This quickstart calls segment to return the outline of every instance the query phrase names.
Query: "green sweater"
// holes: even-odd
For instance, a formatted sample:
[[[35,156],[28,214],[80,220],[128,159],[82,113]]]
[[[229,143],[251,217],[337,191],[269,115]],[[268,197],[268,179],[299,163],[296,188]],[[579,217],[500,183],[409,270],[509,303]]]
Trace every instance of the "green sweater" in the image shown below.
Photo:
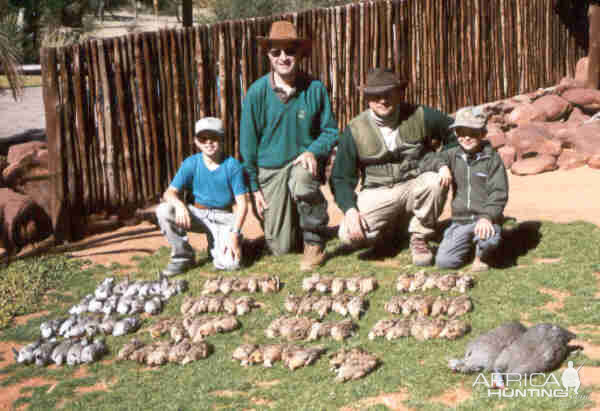
[[[355,140],[349,127],[346,127],[339,140],[337,153],[330,180],[330,184],[337,205],[344,213],[351,208],[356,208],[356,195],[355,190],[361,177],[364,178],[366,165],[361,162],[357,152]],[[444,113],[426,106],[421,106],[424,110],[423,125],[424,129],[425,141],[419,143],[421,157],[418,165],[415,165],[418,173],[422,172],[422,168],[427,166],[428,162],[433,159],[433,151],[431,147],[431,140],[438,140],[446,148],[456,144],[454,135],[448,128],[454,120]],[[404,148],[401,144],[396,150],[390,161],[399,162],[405,161]],[[415,169],[406,169],[407,179],[414,177]],[[410,140],[411,136],[405,136]]]
[[[243,162],[249,177],[250,188],[253,192],[258,190],[257,174],[258,168],[277,169],[284,166],[305,151],[310,151],[323,163],[337,140],[338,132],[336,122],[332,113],[326,88],[320,81],[312,79],[302,73],[298,76],[295,86],[297,91],[286,103],[282,102],[270,85],[270,73],[259,79],[251,85],[243,102],[240,129],[240,151],[243,158]]]
[[[452,202],[452,220],[459,222],[471,222],[483,217],[487,218],[494,223],[501,223],[504,209],[508,200],[508,181],[506,169],[501,158],[488,142],[484,141],[481,150],[476,153],[469,155],[459,146],[450,149],[436,154],[435,159],[428,164],[426,171],[438,171],[443,165],[447,165],[451,171],[454,196]]]

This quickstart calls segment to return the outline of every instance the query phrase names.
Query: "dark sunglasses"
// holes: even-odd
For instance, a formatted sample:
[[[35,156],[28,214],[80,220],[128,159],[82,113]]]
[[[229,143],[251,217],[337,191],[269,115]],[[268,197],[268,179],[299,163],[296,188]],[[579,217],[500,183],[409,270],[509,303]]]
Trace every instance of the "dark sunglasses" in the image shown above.
[[[273,49],[269,50],[269,54],[273,57],[279,57],[281,54],[283,50],[287,56],[296,56],[297,52],[299,51],[295,48],[288,48],[284,49]]]

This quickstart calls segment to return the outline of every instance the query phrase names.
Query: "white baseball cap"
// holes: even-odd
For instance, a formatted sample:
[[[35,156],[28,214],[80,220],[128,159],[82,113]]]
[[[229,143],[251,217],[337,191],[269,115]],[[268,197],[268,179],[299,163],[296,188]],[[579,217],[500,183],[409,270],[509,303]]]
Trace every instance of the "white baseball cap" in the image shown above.
[[[224,129],[222,120],[218,118],[212,117],[205,117],[195,122],[195,135],[205,131],[209,131],[217,134],[222,137],[224,134]]]

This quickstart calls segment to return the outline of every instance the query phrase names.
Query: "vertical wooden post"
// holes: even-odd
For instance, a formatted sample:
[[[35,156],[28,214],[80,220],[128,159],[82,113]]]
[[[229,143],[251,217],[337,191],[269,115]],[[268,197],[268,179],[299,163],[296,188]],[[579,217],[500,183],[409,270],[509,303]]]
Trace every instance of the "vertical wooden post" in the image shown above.
[[[600,5],[594,3],[589,5],[588,9],[589,29],[589,40],[588,69],[586,83],[586,87],[597,89],[600,87]]]
[[[57,61],[56,48],[43,48],[41,52],[42,75],[47,139],[48,139],[50,188],[51,192],[50,199],[51,220],[53,226],[55,239],[59,242],[70,239],[71,235],[68,219],[69,213],[68,204],[65,199],[65,189],[63,176],[62,155],[63,150],[61,142],[62,138],[61,112],[62,108],[59,101],[58,90]]]

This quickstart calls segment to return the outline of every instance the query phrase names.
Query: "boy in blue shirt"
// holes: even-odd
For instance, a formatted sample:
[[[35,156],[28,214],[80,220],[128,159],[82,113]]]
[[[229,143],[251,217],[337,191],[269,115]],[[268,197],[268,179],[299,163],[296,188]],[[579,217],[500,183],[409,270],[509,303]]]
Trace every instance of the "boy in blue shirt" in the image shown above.
[[[207,234],[208,245],[215,268],[222,270],[232,270],[240,268],[241,254],[241,230],[247,214],[247,194],[248,190],[244,181],[243,169],[241,163],[232,157],[224,157],[220,142],[224,135],[222,120],[207,116],[196,123],[194,143],[201,152],[186,158],[163,196],[164,202],[158,206],[156,213],[160,227],[172,248],[171,260],[162,273],[167,276],[183,273],[194,264],[195,253],[188,241],[187,231],[202,232]],[[183,189],[193,193],[194,203],[187,206],[179,197]],[[235,214],[232,208],[233,202],[237,203]]]

